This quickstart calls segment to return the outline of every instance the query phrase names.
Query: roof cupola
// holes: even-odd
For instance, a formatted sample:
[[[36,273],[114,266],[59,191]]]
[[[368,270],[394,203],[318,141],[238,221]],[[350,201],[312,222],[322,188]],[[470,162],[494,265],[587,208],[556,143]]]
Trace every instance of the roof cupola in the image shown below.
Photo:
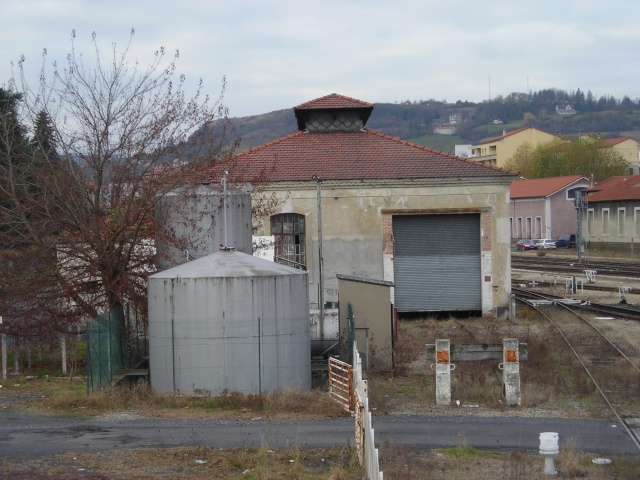
[[[294,107],[294,113],[297,119],[298,129],[302,131],[319,132],[348,131],[358,131],[364,127],[374,107],[373,104],[333,93],[302,104]]]

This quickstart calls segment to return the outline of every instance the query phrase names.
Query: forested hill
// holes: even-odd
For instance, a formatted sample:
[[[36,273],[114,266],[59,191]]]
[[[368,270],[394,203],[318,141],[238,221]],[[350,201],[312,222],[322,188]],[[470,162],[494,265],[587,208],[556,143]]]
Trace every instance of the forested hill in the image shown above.
[[[627,96],[620,100],[610,97],[602,97],[596,101],[589,93],[585,95],[579,90],[570,94],[560,90],[550,89],[527,95],[515,93],[480,103],[463,102],[449,103],[434,100],[377,104],[367,124],[367,128],[444,151],[453,151],[454,144],[471,144],[502,133],[527,126],[539,128],[558,135],[573,137],[583,134],[597,134],[607,138],[612,137],[628,136],[640,141],[640,99],[632,100]],[[297,126],[292,108],[255,116],[234,118],[233,120],[242,139],[241,151],[296,132]],[[456,135],[433,135],[433,126],[439,124],[448,124],[451,120],[458,121]],[[576,114],[562,115],[557,113],[556,108],[574,110]]]

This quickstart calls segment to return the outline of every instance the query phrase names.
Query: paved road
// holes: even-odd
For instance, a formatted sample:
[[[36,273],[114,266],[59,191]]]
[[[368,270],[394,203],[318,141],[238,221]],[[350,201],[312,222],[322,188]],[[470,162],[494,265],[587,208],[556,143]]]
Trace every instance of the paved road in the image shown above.
[[[77,452],[129,448],[192,446],[209,446],[223,448],[247,446],[281,448],[345,447],[354,445],[354,421],[348,418],[294,421],[290,420],[175,420],[153,419],[124,415],[118,415],[94,419],[82,419],[40,415],[3,409],[0,413],[0,457],[34,457],[72,451]],[[497,450],[502,449],[537,450],[539,433],[547,431],[559,432],[560,447],[569,446],[581,451],[603,454],[638,454],[638,450],[620,426],[604,421],[502,417],[471,417],[383,416],[374,418],[376,445],[391,444],[423,449],[461,445],[462,441],[475,448]]]

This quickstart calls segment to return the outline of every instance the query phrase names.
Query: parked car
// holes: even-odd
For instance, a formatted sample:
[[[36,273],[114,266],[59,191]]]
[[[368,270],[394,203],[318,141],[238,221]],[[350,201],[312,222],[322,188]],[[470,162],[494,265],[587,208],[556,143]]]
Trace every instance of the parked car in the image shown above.
[[[516,244],[516,246],[517,250],[521,251],[528,250],[534,250],[536,249],[536,245],[534,241],[530,239],[520,239]]]
[[[560,236],[556,242],[556,247],[559,248],[571,248],[576,246],[576,235],[574,234],[566,234],[561,236]]]
[[[546,250],[549,249],[557,249],[556,244],[554,240],[552,239],[538,239],[536,240],[535,241],[536,249]]]

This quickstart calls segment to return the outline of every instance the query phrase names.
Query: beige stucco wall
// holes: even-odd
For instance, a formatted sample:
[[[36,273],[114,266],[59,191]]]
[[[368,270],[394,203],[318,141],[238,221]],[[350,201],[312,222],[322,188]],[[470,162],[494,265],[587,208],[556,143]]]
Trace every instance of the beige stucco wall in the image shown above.
[[[509,136],[505,137],[497,148],[497,166],[502,167],[516,152],[519,147],[524,144],[528,144],[535,146],[555,140],[557,137],[551,134],[535,129],[529,129],[522,132]]]
[[[638,142],[632,139],[628,139],[613,146],[613,149],[631,163],[638,162],[639,156],[639,151]]]
[[[393,251],[390,221],[393,215],[409,214],[460,213],[477,213],[481,214],[482,270],[482,309],[484,314],[503,316],[508,306],[511,280],[510,270],[509,186],[511,178],[500,180],[491,179],[492,183],[481,179],[459,180],[454,183],[438,179],[423,182],[376,183],[326,181],[322,183],[322,244],[324,263],[324,301],[338,301],[338,289],[336,273],[360,277],[393,281]],[[282,202],[282,207],[273,213],[300,213],[306,216],[306,248],[311,303],[317,302],[319,280],[317,203],[316,182],[302,184],[279,184],[270,186]],[[257,235],[269,235],[270,224],[268,216],[261,219]]]
[[[499,140],[477,145],[471,147],[476,152],[474,157],[479,157],[495,155],[495,162],[492,161],[491,164],[502,168],[506,163],[516,152],[520,146],[528,143],[533,146],[553,141],[557,139],[555,135],[547,133],[543,131],[531,128],[511,135],[506,136]],[[481,161],[483,159],[477,158]]]
[[[377,284],[366,283],[344,279],[338,279],[339,293],[339,317],[341,338],[347,339],[349,335],[348,304],[352,304],[355,321],[355,334],[358,348],[365,363],[365,367],[382,370],[386,370],[392,368],[392,321],[390,297],[390,286]]]

